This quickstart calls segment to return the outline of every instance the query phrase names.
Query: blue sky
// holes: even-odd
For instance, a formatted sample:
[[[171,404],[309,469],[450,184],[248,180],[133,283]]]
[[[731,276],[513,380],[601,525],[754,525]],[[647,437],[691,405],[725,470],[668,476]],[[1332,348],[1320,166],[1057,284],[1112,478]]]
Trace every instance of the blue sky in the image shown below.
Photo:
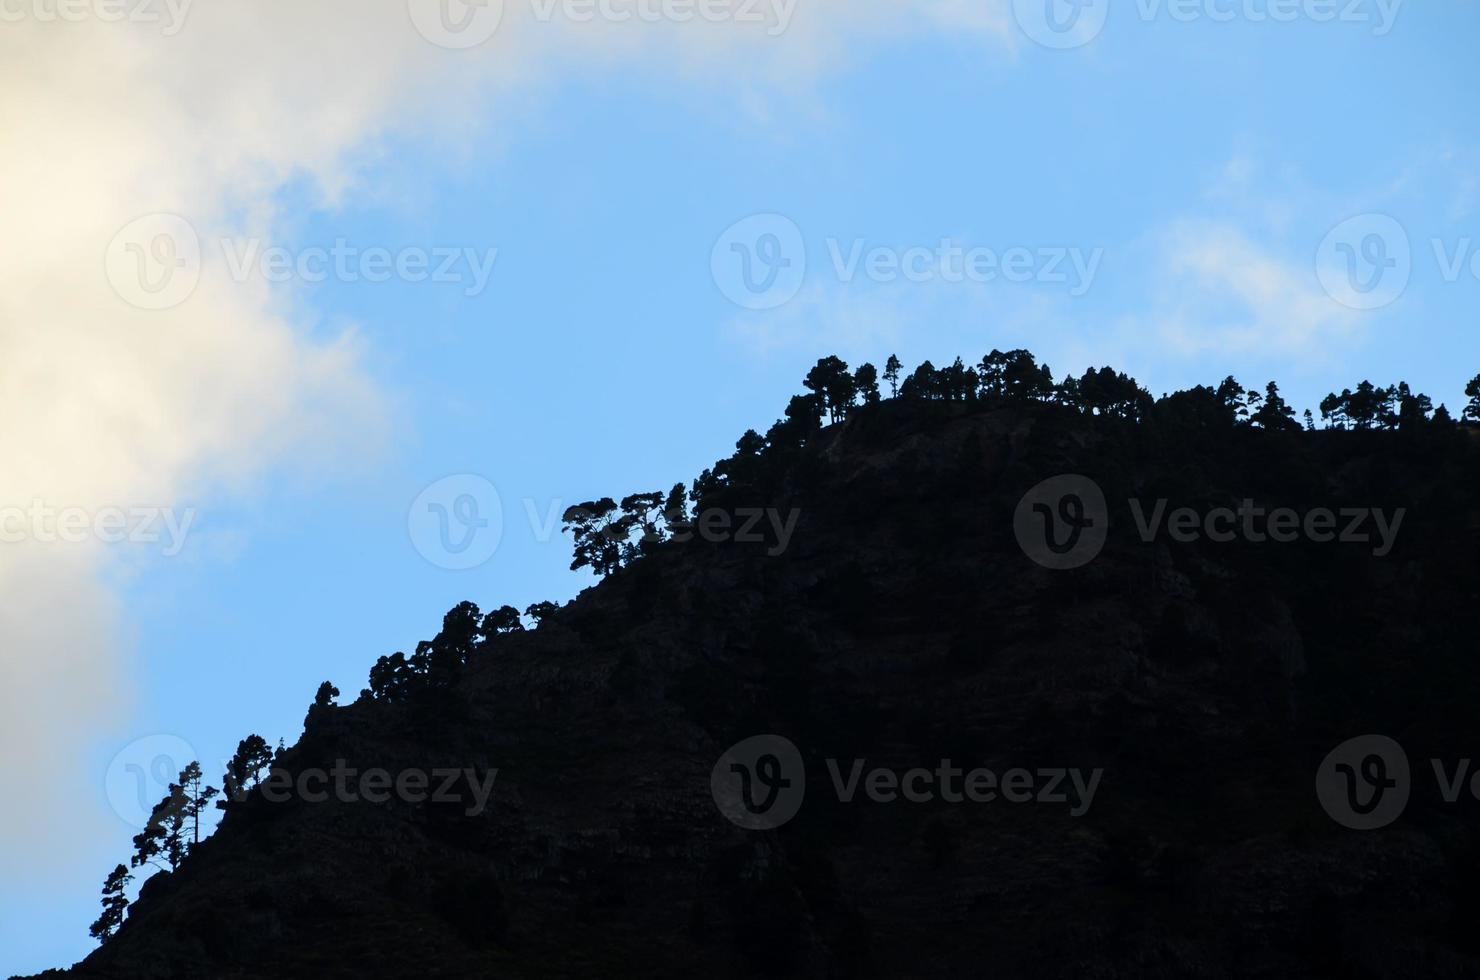
[[[568,599],[592,580],[568,570],[568,542],[538,527],[568,503],[687,482],[749,427],[765,430],[815,358],[973,360],[994,347],[1030,347],[1062,374],[1111,362],[1158,393],[1234,374],[1249,385],[1275,378],[1298,409],[1361,379],[1409,383],[1457,409],[1480,360],[1472,319],[1480,292],[1480,132],[1476,101],[1480,8],[1456,1],[1398,4],[1386,34],[1376,0],[1347,8],[1366,18],[1316,22],[1321,0],[1296,5],[1291,23],[1255,20],[1271,0],[1218,0],[1214,8],[1118,3],[1082,46],[1050,51],[1022,30],[1033,3],[919,2],[896,21],[879,6],[800,2],[788,33],[737,42],[659,24],[652,42],[625,29],[609,39],[519,19],[509,0],[503,30],[533,41],[488,70],[479,51],[443,50],[396,17],[336,53],[367,74],[311,67],[337,59],[298,41],[284,90],[247,56],[223,67],[164,44],[147,46],[135,98],[105,132],[128,166],[154,166],[167,194],[109,185],[119,218],[165,210],[185,217],[202,241],[202,286],[172,310],[119,312],[137,358],[88,376],[91,411],[107,414],[124,392],[160,392],[96,445],[54,437],[16,454],[46,462],[88,456],[75,499],[141,502],[195,514],[179,554],[149,543],[98,548],[82,560],[29,549],[11,567],[72,568],[66,609],[103,625],[74,639],[81,651],[10,686],[15,706],[44,691],[47,711],[7,734],[50,772],[42,793],[20,755],[4,757],[14,807],[70,828],[66,839],[7,849],[0,893],[0,973],[68,964],[88,952],[99,884],[135,834],[116,798],[131,766],[187,744],[213,777],[244,734],[294,740],[318,682],[329,678],[352,700],[374,659],[432,635],[448,607]],[[217,238],[260,235],[295,259],[318,248],[498,252],[482,290],[460,259],[457,282],[229,275]],[[116,335],[67,305],[123,220],[99,229],[78,225],[90,259],[57,276],[4,251],[36,305],[0,304],[0,337],[55,319],[62,338],[36,356],[59,379]],[[452,509],[469,493],[487,518],[491,485],[502,516],[486,562],[462,570],[407,518],[424,491]],[[0,47],[31,81],[47,77],[57,35],[75,29],[117,60],[115,27],[45,23],[0,24]],[[772,232],[784,250],[779,292],[745,293],[732,227],[755,214],[738,244],[761,255]],[[1361,260],[1394,256],[1409,251],[1407,278],[1364,293],[1346,289],[1344,240]],[[1026,254],[1024,280],[950,275],[944,250]],[[86,122],[79,90],[30,119],[44,145]],[[832,256],[873,252],[913,260],[920,281],[837,268]],[[70,702],[71,670],[105,661],[118,683]],[[185,20],[179,39],[243,36],[202,7]],[[45,665],[45,635],[4,620],[6,645]],[[172,121],[205,112],[223,121],[209,139],[188,141]],[[86,182],[32,189],[70,235],[63,193]],[[13,500],[64,493],[39,477],[0,485]],[[407,77],[356,84],[383,72],[366,52],[394,51]],[[247,338],[205,347],[240,306]],[[239,41],[247,53],[293,27],[287,18]],[[204,86],[199,106],[157,82],[183,79]],[[171,159],[150,159],[159,132]],[[64,382],[34,398],[68,398]]]

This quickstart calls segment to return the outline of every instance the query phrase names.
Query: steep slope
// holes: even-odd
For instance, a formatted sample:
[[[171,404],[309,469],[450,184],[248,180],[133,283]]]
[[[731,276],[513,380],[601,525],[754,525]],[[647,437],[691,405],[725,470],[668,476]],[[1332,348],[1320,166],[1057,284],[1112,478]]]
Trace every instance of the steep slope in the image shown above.
[[[963,977],[1480,977],[1473,913],[1480,908],[1480,838],[1474,797],[1443,801],[1427,760],[1469,758],[1477,748],[1480,456],[1469,431],[1292,433],[1137,425],[1045,405],[999,407],[893,402],[862,411],[817,435],[766,489],[737,487],[704,502],[713,511],[759,506],[799,515],[789,543],[670,542],[584,594],[537,629],[491,640],[448,693],[398,704],[374,700],[314,711],[285,768],[498,771],[487,809],[473,816],[466,779],[457,802],[246,800],[176,874],[151,881],[121,932],[68,977]],[[1390,553],[1370,542],[1175,541],[1166,530],[1143,542],[1129,500],[1143,508],[1268,506],[1405,509]],[[1391,824],[1368,832],[1339,825],[1317,799],[1316,773],[1336,745],[1371,732],[1396,738],[1411,761],[1411,800]],[[1027,557],[1014,530],[1024,493],[1061,473],[1090,477],[1108,500],[1109,541],[1082,567],[1054,571]],[[806,788],[794,818],[747,830],[721,813],[710,780],[728,747],[770,733],[794,743],[806,770],[777,758]],[[941,767],[992,769],[999,789],[990,802],[866,798],[867,771]],[[1039,770],[1102,774],[1089,795]],[[1010,802],[1005,773],[1028,770],[1031,802]],[[769,762],[755,764],[752,802],[776,782]]]

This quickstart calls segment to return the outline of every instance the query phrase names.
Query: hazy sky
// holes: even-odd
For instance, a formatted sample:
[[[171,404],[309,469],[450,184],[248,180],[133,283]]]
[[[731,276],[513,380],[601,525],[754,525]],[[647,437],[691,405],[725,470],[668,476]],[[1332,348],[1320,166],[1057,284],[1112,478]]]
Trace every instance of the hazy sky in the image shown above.
[[[565,504],[688,481],[750,428],[770,425],[815,358],[974,360],[993,347],[1031,347],[1060,375],[1111,362],[1158,393],[1234,374],[1250,385],[1276,378],[1298,409],[1362,378],[1411,384],[1456,408],[1480,361],[1473,317],[1480,291],[1480,144],[1476,103],[1480,7],[1458,0],[802,0],[414,0],[398,2],[0,0],[0,589],[0,771],[10,795],[0,828],[0,973],[67,964],[84,954],[103,876],[128,854],[138,814],[191,755],[214,777],[244,734],[295,740],[317,684],[330,678],[353,700],[373,660],[433,634],[449,606],[569,598],[584,585],[555,526]]]

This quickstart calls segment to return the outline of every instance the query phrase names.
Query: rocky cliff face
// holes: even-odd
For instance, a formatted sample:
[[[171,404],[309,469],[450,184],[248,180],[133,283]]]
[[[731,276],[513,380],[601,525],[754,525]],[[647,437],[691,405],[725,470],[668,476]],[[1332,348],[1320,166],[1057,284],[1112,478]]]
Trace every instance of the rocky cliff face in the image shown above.
[[[67,975],[82,977],[1088,977],[1480,977],[1474,913],[1480,909],[1480,808],[1466,786],[1446,802],[1429,759],[1451,767],[1477,750],[1480,457],[1466,432],[1273,434],[1250,429],[1179,430],[1083,417],[1052,405],[997,409],[889,402],[820,433],[766,492],[739,489],[705,503],[725,512],[756,506],[799,515],[789,541],[669,543],[586,593],[536,630],[493,640],[446,695],[403,705],[369,700],[313,712],[286,770],[426,771],[435,797],[441,768],[464,773],[438,800],[392,790],[383,803],[291,791],[283,803],[254,794],[171,876],[151,881],[119,935]],[[1405,512],[1387,553],[1369,516],[1370,540],[1322,541],[1303,523],[1294,541],[1259,540],[1217,517],[1194,538],[1164,522],[1147,542],[1137,524],[1161,510],[1273,509]],[[1086,561],[1033,543],[1046,529],[1064,550],[1069,523],[1047,528],[1028,491],[1063,473],[1087,476],[1106,502],[1045,500],[1053,521],[1087,520],[1086,541],[1108,527],[1102,550]],[[1402,747],[1409,774],[1384,741],[1326,758],[1343,741],[1375,733]],[[480,813],[475,785],[498,772]]]

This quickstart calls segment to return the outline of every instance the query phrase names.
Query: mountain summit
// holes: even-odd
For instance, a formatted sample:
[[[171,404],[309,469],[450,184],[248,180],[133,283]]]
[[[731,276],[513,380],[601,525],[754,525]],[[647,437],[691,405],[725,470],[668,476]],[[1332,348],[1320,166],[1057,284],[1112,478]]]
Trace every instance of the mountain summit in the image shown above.
[[[603,531],[657,501],[596,502],[566,520],[605,580],[524,630],[516,618],[495,630],[472,605],[456,608],[417,659],[379,663],[370,688],[353,704],[315,703],[301,739],[235,794],[218,829],[172,872],[150,879],[115,936],[65,976],[82,978],[595,977],[1457,977],[1480,976],[1480,824],[1465,762],[1479,749],[1480,457],[1473,428],[1449,421],[1358,430],[1242,425],[1206,393],[1092,411],[1047,398],[876,397],[782,446],[787,424],[742,446],[655,530],[638,515],[616,537]]]

